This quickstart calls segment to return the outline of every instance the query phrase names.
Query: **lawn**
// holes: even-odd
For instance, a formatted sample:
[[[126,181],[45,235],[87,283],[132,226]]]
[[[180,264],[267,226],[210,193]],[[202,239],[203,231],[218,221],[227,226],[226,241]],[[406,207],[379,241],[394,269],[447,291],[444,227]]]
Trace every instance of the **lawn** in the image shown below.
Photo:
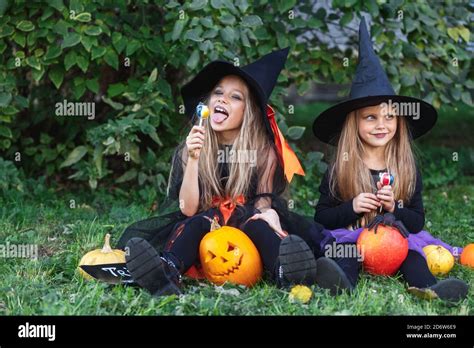
[[[1,283],[0,288],[0,315],[278,315],[437,315],[441,314],[472,315],[474,311],[474,271],[456,264],[450,275],[466,280],[471,286],[469,297],[456,305],[450,305],[437,300],[433,301],[420,300],[405,292],[406,284],[402,279],[375,277],[363,274],[354,293],[333,297],[315,286],[313,299],[306,305],[289,302],[288,292],[263,282],[249,290],[231,285],[217,287],[205,282],[188,280],[185,295],[178,297],[174,296],[154,298],[141,289],[129,286],[113,286],[93,281],[84,281],[76,271],[77,264],[83,254],[101,246],[105,232],[111,233],[115,242],[126,226],[132,222],[150,215],[152,200],[143,195],[123,193],[118,197],[102,190],[95,194],[59,193],[38,184],[29,193],[28,197],[10,192],[0,198],[0,240],[12,244],[38,244],[40,257],[36,260],[15,258],[5,258],[0,264]],[[461,246],[474,241],[474,221],[473,207],[474,187],[471,178],[465,177],[453,185],[425,191],[424,198],[427,211],[427,228],[435,235],[451,243]],[[72,199],[76,203],[76,208],[70,208]]]

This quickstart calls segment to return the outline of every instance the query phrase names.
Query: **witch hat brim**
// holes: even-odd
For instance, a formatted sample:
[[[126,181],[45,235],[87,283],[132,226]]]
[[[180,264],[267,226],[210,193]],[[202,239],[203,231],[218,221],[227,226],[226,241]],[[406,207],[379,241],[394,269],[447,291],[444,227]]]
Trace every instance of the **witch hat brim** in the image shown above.
[[[418,103],[413,105],[419,105],[419,115],[399,115],[399,117],[406,117],[412,139],[418,138],[429,131],[435,125],[437,118],[437,113],[434,107],[428,103],[418,98],[397,95],[393,89],[385,72],[382,67],[378,58],[373,50],[371,40],[367,30],[365,19],[362,17],[359,30],[359,57],[358,64],[351,88],[349,99],[333,106],[321,113],[316,119],[313,124],[313,132],[317,138],[326,143],[336,145],[344,123],[347,116],[350,112],[364,107],[378,105],[384,102],[401,105],[401,103]]]
[[[284,67],[288,54],[290,48],[285,48],[268,54],[254,62],[245,66],[240,67],[225,61],[215,61],[210,63],[206,66],[188,83],[182,87],[181,92],[185,107],[185,114],[191,118],[195,113],[196,106],[205,99],[220,80],[224,77],[230,75],[237,75],[245,81],[256,100],[268,134],[273,139],[274,136],[268,119],[266,115],[268,101],[281,71]]]
[[[333,145],[337,145],[338,140],[347,115],[351,112],[358,109],[371,106],[378,105],[382,103],[419,103],[419,116],[398,116],[405,117],[408,122],[411,138],[415,139],[425,134],[434,127],[437,119],[437,113],[432,105],[420,99],[406,96],[390,95],[379,95],[377,96],[369,96],[345,101],[331,107],[320,114],[313,124],[313,132],[317,138],[326,143]]]

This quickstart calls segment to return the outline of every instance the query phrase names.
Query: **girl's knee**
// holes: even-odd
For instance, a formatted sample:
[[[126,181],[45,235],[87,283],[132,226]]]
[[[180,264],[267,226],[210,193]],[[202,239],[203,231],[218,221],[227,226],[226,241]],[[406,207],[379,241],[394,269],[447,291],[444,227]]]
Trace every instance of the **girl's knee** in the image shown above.
[[[263,220],[259,219],[255,219],[257,220],[251,220],[247,221],[244,225],[241,226],[241,228],[244,232],[248,232],[253,233],[264,230],[271,229],[267,222]]]

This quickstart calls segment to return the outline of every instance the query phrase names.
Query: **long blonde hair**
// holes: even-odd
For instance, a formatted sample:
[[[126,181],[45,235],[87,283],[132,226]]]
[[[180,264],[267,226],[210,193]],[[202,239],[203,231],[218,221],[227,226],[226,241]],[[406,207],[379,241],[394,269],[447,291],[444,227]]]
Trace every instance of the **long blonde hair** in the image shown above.
[[[364,145],[359,135],[357,118],[358,114],[356,110],[347,115],[338,143],[335,159],[330,169],[330,189],[332,196],[344,201],[349,200],[364,192],[374,193],[373,179],[369,169],[363,162]],[[387,145],[385,149],[385,157],[387,169],[395,178],[393,186],[395,204],[406,204],[411,198],[415,189],[416,179],[416,175],[415,158],[412,149],[408,126],[407,122],[404,117],[397,116],[397,130],[394,136]],[[376,212],[364,213],[363,220],[363,224],[371,221],[377,213]]]
[[[268,151],[274,150],[266,131],[261,112],[249,91],[248,95],[245,98],[245,106],[243,120],[239,133],[232,145],[232,149],[237,153],[244,151],[256,151],[257,164],[249,161],[232,161],[228,162],[229,168],[229,176],[224,186],[222,185],[220,175],[218,157],[219,144],[216,132],[212,129],[209,117],[205,120],[204,125],[206,129],[204,145],[200,153],[198,174],[198,178],[200,185],[200,206],[199,210],[208,210],[212,205],[213,196],[228,197],[235,200],[240,195],[248,196],[252,179],[262,165],[262,159],[267,158]],[[186,145],[181,151],[187,152]],[[187,153],[182,153],[183,158],[187,157]],[[209,100],[203,101],[207,105]]]

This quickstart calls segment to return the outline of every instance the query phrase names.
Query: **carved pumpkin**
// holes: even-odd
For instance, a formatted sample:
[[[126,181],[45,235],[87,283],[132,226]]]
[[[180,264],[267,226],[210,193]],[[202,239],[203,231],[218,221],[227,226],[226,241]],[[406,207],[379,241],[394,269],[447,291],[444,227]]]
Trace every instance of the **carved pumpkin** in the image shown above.
[[[471,268],[474,268],[474,243],[471,243],[466,246],[461,254],[460,259],[460,263],[465,266],[467,266]]]
[[[258,251],[253,243],[247,235],[238,229],[228,226],[220,227],[217,222],[217,219],[214,219],[209,233],[205,235],[200,244],[200,259],[203,272],[207,279],[218,285],[228,282],[244,285],[250,287],[257,283],[261,278],[263,269],[261,259]]]
[[[358,250],[362,253],[364,269],[370,274],[388,276],[395,274],[407,256],[408,252],[408,240],[402,236],[396,228],[381,224],[377,226],[377,231],[375,234],[375,228],[371,229],[365,228],[359,236],[357,243]]]
[[[106,234],[105,239],[104,245],[102,249],[97,249],[89,252],[83,256],[79,263],[78,269],[80,273],[84,278],[89,280],[94,278],[89,275],[89,274],[82,270],[80,266],[85,265],[89,265],[116,264],[123,264],[126,262],[125,257],[125,252],[121,250],[115,249],[110,248],[110,234]]]
[[[436,276],[439,275],[445,275],[450,272],[454,265],[455,260],[453,256],[447,249],[442,246],[434,245],[429,245],[422,248],[426,256],[426,260],[429,268],[432,274]]]

